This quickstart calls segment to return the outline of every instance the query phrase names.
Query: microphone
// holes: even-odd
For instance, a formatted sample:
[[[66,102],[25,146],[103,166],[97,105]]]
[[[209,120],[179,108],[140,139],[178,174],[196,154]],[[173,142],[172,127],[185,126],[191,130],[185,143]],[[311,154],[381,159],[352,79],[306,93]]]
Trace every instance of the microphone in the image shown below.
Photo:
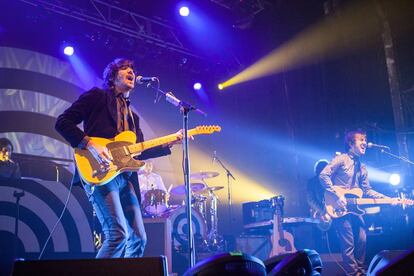
[[[214,150],[213,154],[214,153],[212,160],[213,165],[216,160],[217,159],[216,154],[217,154],[215,150]]]
[[[158,80],[158,78],[156,77],[149,77],[137,76],[136,78],[136,82],[139,84],[149,83],[150,82],[154,82]]]
[[[367,144],[368,149],[369,148],[377,148],[390,150],[390,147],[383,145],[376,144],[369,142]]]

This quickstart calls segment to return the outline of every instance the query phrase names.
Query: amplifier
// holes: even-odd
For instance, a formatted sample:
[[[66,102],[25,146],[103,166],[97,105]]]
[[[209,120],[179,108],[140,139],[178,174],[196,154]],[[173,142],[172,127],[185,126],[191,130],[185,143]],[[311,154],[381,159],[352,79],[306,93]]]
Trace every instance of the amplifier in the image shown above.
[[[244,225],[273,219],[273,214],[274,212],[272,208],[272,204],[270,200],[261,200],[263,201],[253,202],[247,202],[242,204],[243,219],[243,223]]]
[[[171,230],[171,223],[169,218],[144,218],[144,223],[147,236],[147,243],[144,254],[144,257],[157,257],[163,255],[167,257],[168,271],[170,274],[172,271],[172,253]]]

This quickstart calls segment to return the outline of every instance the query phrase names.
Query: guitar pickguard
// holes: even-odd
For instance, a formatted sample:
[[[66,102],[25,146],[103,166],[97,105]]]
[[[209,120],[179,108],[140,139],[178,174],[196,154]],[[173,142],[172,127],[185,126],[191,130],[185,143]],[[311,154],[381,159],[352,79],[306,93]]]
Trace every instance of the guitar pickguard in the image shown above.
[[[138,160],[134,159],[128,151],[126,147],[127,146],[131,145],[132,143],[124,141],[116,141],[108,144],[107,143],[107,147],[111,154],[113,158],[113,164],[121,171],[136,171],[140,169],[145,163],[145,162]]]

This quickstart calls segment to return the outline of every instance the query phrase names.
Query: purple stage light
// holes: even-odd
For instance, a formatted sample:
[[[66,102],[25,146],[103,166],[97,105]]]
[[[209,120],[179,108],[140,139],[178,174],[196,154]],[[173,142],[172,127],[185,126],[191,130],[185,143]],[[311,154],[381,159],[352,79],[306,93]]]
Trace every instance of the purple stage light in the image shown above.
[[[193,85],[194,90],[200,90],[202,87],[201,83],[198,82]]]
[[[179,12],[181,16],[185,17],[189,15],[190,11],[188,7],[186,6],[182,6],[181,8],[180,6]]]
[[[71,46],[66,46],[64,49],[64,54],[68,56],[72,56],[74,53],[74,48]]]

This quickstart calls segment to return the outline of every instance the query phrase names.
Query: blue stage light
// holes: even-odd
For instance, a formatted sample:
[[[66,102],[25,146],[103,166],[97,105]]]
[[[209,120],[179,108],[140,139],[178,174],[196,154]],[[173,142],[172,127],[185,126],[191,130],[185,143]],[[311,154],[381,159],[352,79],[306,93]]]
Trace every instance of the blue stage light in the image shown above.
[[[389,179],[389,183],[394,186],[396,186],[400,184],[401,178],[399,174],[395,173],[394,173],[390,175]]]
[[[74,48],[71,46],[66,46],[64,49],[64,54],[68,56],[72,56],[74,53]]]
[[[202,87],[201,83],[198,82],[193,85],[194,90],[200,90]]]
[[[189,15],[190,11],[188,7],[186,6],[182,6],[181,8],[180,6],[179,12],[181,16],[185,17]]]

